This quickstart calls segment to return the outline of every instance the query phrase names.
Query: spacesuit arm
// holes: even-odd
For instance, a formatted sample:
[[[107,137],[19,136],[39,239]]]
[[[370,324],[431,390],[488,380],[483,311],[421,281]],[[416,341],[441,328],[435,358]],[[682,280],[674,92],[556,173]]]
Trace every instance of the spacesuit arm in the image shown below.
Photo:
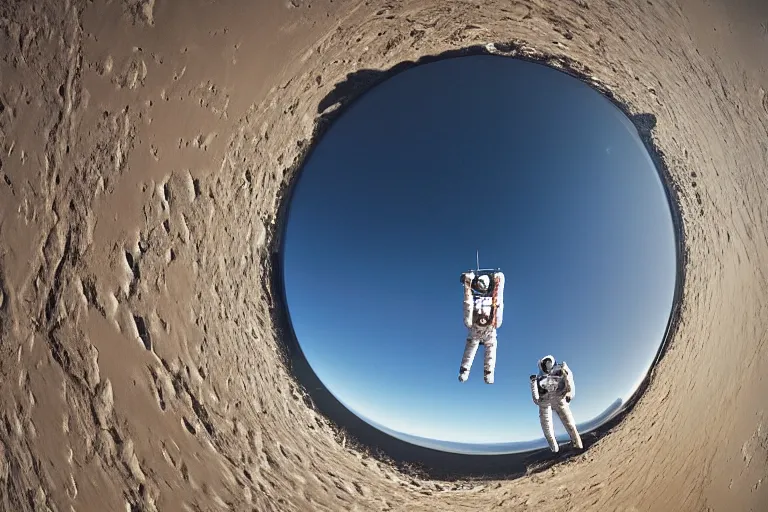
[[[502,272],[498,272],[493,275],[497,281],[497,306],[495,314],[495,328],[500,328],[502,324],[503,320],[504,304],[504,291],[505,277]]]
[[[570,369],[565,362],[561,362],[561,366],[565,374],[565,384],[566,396],[570,397],[571,401],[575,396],[575,383],[572,371]]]
[[[530,382],[532,398],[534,404],[539,405],[540,400],[538,388],[538,382],[534,375],[534,378],[530,379]]]
[[[464,294],[463,305],[464,323],[467,328],[472,328],[473,312],[473,306],[474,302],[471,287],[471,281],[468,280],[464,282]]]

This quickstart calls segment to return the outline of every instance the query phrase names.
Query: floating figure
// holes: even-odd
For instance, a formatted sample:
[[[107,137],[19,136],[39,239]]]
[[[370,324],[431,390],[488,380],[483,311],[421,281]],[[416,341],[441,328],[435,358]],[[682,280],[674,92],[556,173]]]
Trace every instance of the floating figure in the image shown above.
[[[530,382],[533,401],[539,408],[539,415],[541,427],[552,452],[559,452],[559,447],[554,432],[552,409],[557,413],[570,437],[574,447],[582,449],[583,445],[572,414],[569,405],[575,394],[575,386],[573,374],[565,362],[557,363],[553,355],[548,355],[538,361],[540,371],[538,376],[530,375]]]
[[[496,359],[497,336],[496,331],[502,325],[503,315],[503,302],[504,274],[499,271],[478,271],[477,276],[474,272],[470,271],[461,274],[461,281],[464,286],[464,322],[469,331],[460,368],[459,381],[464,383],[468,378],[470,369],[479,345],[484,345],[484,379],[486,383],[493,384]]]

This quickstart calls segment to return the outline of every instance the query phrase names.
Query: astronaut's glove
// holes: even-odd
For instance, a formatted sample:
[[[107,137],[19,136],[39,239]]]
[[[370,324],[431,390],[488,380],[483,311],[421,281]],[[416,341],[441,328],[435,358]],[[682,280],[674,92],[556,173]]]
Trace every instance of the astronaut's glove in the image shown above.
[[[529,378],[530,378],[530,381],[535,381],[536,379],[536,375],[531,374]]]
[[[465,285],[469,285],[473,280],[475,276],[473,272],[469,272],[461,274],[461,283]]]

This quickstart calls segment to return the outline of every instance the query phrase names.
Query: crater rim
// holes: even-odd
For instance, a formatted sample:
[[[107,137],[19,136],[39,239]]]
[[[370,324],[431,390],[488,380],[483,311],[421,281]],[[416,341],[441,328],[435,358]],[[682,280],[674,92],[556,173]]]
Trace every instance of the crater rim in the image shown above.
[[[286,177],[277,194],[277,211],[268,233],[270,266],[263,271],[264,286],[268,288],[272,299],[271,315],[286,368],[303,396],[305,405],[323,417],[336,433],[336,440],[348,449],[368,456],[397,470],[406,476],[441,481],[468,479],[480,481],[501,479],[508,480],[543,471],[572,457],[582,454],[624,420],[644,394],[654,379],[657,366],[669,349],[677,331],[682,310],[688,253],[685,228],[680,201],[681,189],[669,170],[666,156],[655,142],[656,116],[652,113],[633,113],[632,104],[622,98],[577,60],[562,54],[542,52],[522,40],[471,45],[436,53],[425,53],[416,60],[400,60],[386,69],[360,69],[350,73],[319,101],[311,137],[295,141],[300,150],[292,164],[284,168]],[[307,361],[292,325],[285,289],[283,258],[285,237],[293,194],[308,160],[334,122],[367,93],[385,81],[407,70],[438,61],[473,56],[492,56],[516,59],[545,66],[579,80],[607,99],[625,115],[635,128],[654,166],[665,193],[673,224],[676,267],[674,293],[666,328],[655,357],[642,381],[633,394],[608,421],[595,429],[581,435],[585,450],[575,452],[568,447],[555,455],[546,448],[524,452],[498,455],[462,454],[426,448],[398,439],[370,425],[345,406],[324,386]]]

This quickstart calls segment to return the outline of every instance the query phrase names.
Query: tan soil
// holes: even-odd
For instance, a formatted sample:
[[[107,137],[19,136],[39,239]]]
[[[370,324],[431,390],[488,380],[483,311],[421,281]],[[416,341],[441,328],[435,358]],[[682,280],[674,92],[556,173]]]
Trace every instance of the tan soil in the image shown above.
[[[421,510],[768,511],[768,419],[766,415],[768,308],[768,3],[742,0],[408,1],[286,0],[242,1],[98,0],[7,1],[0,8],[0,312],[0,509],[9,511],[236,510],[270,511]],[[401,61],[470,45],[519,39],[540,53],[566,57],[628,104],[633,113],[654,113],[658,123],[652,134],[679,189],[688,256],[680,326],[645,395],[623,423],[584,454],[548,470],[515,480],[457,484],[416,480],[342,442],[328,421],[307,407],[285,364],[270,312],[270,258],[279,194],[301,149],[298,142],[310,140],[319,102],[348,74],[365,68],[383,70]],[[142,341],[134,316],[142,318],[152,342]]]

